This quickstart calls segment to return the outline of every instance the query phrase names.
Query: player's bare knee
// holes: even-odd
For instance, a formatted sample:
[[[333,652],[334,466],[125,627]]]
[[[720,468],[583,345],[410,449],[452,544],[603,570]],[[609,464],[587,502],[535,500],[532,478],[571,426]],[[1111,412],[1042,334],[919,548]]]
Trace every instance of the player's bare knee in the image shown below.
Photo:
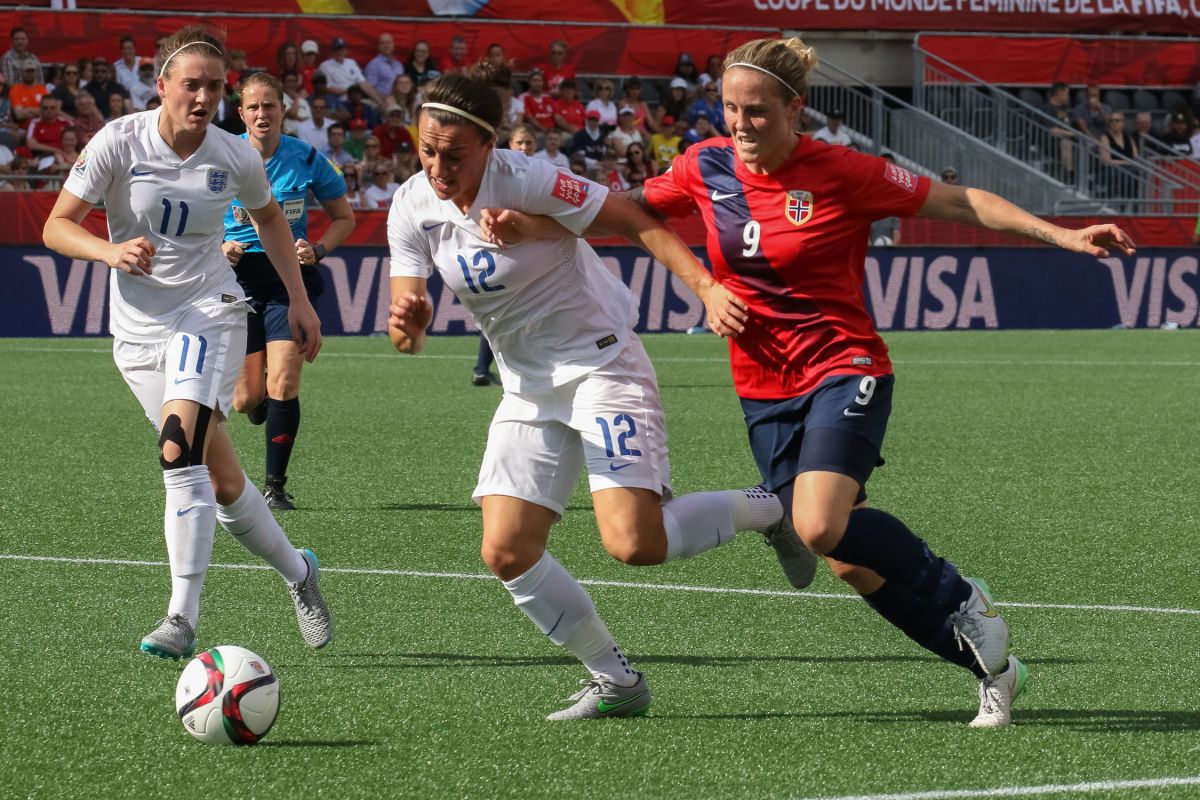
[[[626,531],[619,534],[609,533],[601,537],[605,547],[612,557],[621,562],[633,566],[648,566],[662,564],[667,558],[667,542],[665,532],[657,536],[641,531]]]
[[[793,514],[793,524],[797,533],[809,548],[815,552],[821,554],[827,553],[836,546],[845,530],[846,521],[828,514],[814,513],[810,511]]]
[[[502,580],[513,580],[528,571],[537,561],[541,556],[541,551],[536,554],[501,543],[490,542],[486,537],[481,547],[481,557],[490,570]]]

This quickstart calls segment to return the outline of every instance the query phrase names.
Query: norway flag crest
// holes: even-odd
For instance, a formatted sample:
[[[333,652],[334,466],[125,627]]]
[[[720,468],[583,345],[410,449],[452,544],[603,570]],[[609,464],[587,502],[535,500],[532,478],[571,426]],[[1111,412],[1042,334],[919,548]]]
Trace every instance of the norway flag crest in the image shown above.
[[[793,225],[800,226],[809,220],[813,211],[813,196],[811,192],[802,190],[788,190],[786,197],[785,215]]]

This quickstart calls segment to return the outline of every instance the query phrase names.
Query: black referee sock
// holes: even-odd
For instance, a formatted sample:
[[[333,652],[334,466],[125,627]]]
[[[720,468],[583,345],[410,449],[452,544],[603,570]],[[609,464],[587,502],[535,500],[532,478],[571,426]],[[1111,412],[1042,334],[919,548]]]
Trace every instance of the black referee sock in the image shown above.
[[[266,474],[285,478],[300,421],[300,405],[298,397],[284,401],[268,398],[267,416],[265,424],[266,446]]]
[[[968,648],[959,646],[954,635],[954,629],[945,611],[927,603],[923,603],[907,590],[889,581],[874,593],[862,596],[865,602],[882,617],[922,647],[945,660],[969,670],[980,680],[987,676],[972,651]]]
[[[860,508],[852,511],[844,534],[837,546],[825,554],[839,561],[871,569],[885,579],[907,589],[919,600],[933,604],[944,611],[957,608],[970,594],[970,587],[960,576],[954,564],[933,554],[923,540],[915,535],[898,519],[884,511],[873,508]]]

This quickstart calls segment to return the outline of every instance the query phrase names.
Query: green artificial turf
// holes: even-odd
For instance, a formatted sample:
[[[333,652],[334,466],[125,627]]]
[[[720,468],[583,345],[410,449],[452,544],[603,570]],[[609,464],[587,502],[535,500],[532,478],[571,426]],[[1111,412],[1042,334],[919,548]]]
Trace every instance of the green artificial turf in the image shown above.
[[[551,552],[584,583],[635,667],[647,673],[655,698],[647,719],[551,724],[543,720],[585,675],[572,656],[548,643],[479,560],[480,514],[470,498],[498,389],[470,386],[475,338],[432,338],[419,358],[394,354],[386,338],[333,338],[304,374],[302,427],[289,475],[298,510],[278,514],[293,543],[316,551],[338,633],[322,652],[303,646],[283,581],[219,531],[201,606],[199,645],[238,644],[263,655],[280,675],[282,704],[278,721],[265,740],[251,749],[204,746],[186,734],[173,709],[173,691],[183,664],[146,657],[136,645],[164,613],[170,586],[161,527],[162,483],[154,432],[112,365],[108,339],[0,340],[0,797],[475,798],[775,798],[1061,796],[1119,798],[1200,798],[1200,726],[1194,669],[1200,629],[1197,437],[1200,332],[1191,331],[888,333],[898,378],[882,467],[868,485],[872,503],[894,513],[966,573],[986,577],[1031,677],[1008,730],[972,730],[977,684],[970,674],[935,659],[880,620],[823,566],[808,593],[791,592],[762,538],[752,533],[690,561],[640,569],[617,563],[601,547],[583,483],[550,540]],[[663,388],[676,493],[749,486],[758,481],[721,341],[711,336],[661,335],[645,339]],[[229,425],[249,475],[262,480],[263,432],[236,415]]]

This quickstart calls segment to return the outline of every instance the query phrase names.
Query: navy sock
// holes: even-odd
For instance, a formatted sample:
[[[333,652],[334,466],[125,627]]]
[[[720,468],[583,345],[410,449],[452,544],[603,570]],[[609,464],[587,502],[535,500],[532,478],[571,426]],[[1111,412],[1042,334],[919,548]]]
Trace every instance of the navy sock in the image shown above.
[[[494,360],[494,355],[486,338],[481,335],[480,338],[477,362],[474,368],[474,373],[480,375],[488,373]]]
[[[960,576],[954,564],[933,554],[923,540],[915,535],[898,519],[884,511],[872,508],[860,508],[852,511],[841,541],[826,555],[839,561],[871,569],[887,580],[907,589],[920,600],[931,603],[943,610],[955,609],[970,596],[970,587]]]
[[[266,474],[277,477],[285,477],[300,422],[300,404],[298,397],[285,401],[268,398],[267,418],[265,424],[266,446]]]
[[[927,603],[923,603],[910,592],[891,582],[886,582],[879,590],[863,597],[867,604],[886,620],[918,644],[943,659],[969,670],[979,679],[983,679],[986,675],[970,648],[960,647],[954,636],[954,629],[945,611]]]

